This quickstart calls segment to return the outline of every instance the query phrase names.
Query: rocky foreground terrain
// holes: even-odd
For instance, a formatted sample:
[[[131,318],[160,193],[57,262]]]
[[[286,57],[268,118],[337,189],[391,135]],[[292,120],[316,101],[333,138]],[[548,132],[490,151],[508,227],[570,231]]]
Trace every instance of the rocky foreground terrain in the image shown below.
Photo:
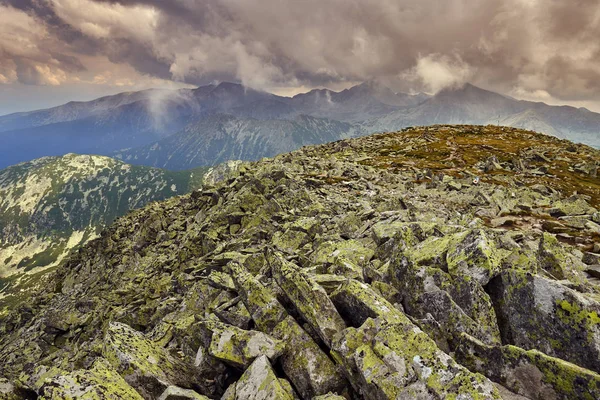
[[[210,172],[203,189],[137,210],[121,218],[59,268],[37,295],[0,319],[0,398],[172,399],[492,399],[600,399],[600,272],[600,181],[596,175],[600,153],[588,147],[513,128],[466,126],[436,126],[349,140],[308,148],[255,163],[229,163]]]

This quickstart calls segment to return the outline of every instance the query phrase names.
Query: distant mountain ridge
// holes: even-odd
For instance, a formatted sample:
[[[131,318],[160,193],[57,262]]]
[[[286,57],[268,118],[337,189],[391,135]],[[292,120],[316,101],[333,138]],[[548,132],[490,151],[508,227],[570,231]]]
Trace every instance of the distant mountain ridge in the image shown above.
[[[253,119],[255,135],[262,137],[268,142],[275,142],[278,137],[290,137],[296,127],[281,121],[293,121],[303,115],[329,120],[333,131],[319,130],[317,135],[309,134],[310,140],[297,140],[297,145],[321,143],[337,136],[338,123],[353,124],[348,130],[357,135],[396,130],[411,126],[438,124],[504,124],[525,129],[530,129],[595,146],[600,146],[600,114],[567,106],[557,106],[518,100],[467,84],[459,88],[443,90],[434,96],[397,93],[376,82],[367,82],[339,92],[323,89],[315,90],[292,97],[283,97],[245,87],[239,84],[225,82],[220,84],[203,86],[196,89],[166,90],[152,90],[120,94],[82,103],[70,103],[52,109],[13,114],[0,117],[0,168],[44,156],[63,155],[70,152],[106,155],[126,153],[134,160],[149,160],[149,165],[156,165],[162,156],[146,154],[149,146],[167,139],[173,135],[183,136],[199,126],[210,126],[200,121],[211,116],[226,114],[242,120]],[[255,150],[245,149],[242,153],[253,159],[270,153],[275,147],[254,143]],[[211,165],[216,157],[196,157],[194,166]],[[247,146],[237,142],[223,141],[224,145],[238,147]],[[216,153],[227,153],[232,151],[222,148]],[[279,123],[281,132],[272,131]],[[282,146],[283,152],[294,149]]]
[[[115,157],[131,164],[146,165],[173,170],[189,169],[199,165],[213,165],[232,160],[255,160],[294,150],[303,146],[324,143],[362,135],[362,130],[353,124],[309,116],[301,115],[289,120],[274,120],[262,121],[251,118],[239,118],[231,115],[218,114],[204,118],[189,125],[179,133],[148,145],[115,153]]]

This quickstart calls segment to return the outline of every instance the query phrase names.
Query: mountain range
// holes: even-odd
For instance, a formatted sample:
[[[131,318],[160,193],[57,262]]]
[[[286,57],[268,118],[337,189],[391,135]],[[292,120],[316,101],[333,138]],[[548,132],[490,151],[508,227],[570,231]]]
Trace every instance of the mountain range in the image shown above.
[[[199,165],[212,165],[231,160],[250,160],[270,157],[297,149],[305,145],[324,143],[358,135],[362,132],[361,128],[349,123],[302,115],[286,120],[259,120],[252,118],[243,118],[222,114],[214,114],[189,125],[185,129],[169,137],[148,145],[115,153],[114,157],[129,163],[146,165],[173,170],[181,170],[193,168]]]
[[[120,94],[86,102],[73,102],[51,109],[0,116],[0,168],[45,156],[60,156],[70,152],[116,156],[135,164],[180,169],[212,165],[231,157],[251,160],[295,149],[301,146],[415,126],[435,124],[499,124],[538,131],[594,146],[600,146],[600,114],[584,109],[518,100],[467,84],[458,88],[444,90],[434,95],[396,93],[377,82],[367,82],[340,92],[322,89],[290,97],[284,97],[248,88],[238,84],[225,82],[192,89],[170,90],[150,90]]]

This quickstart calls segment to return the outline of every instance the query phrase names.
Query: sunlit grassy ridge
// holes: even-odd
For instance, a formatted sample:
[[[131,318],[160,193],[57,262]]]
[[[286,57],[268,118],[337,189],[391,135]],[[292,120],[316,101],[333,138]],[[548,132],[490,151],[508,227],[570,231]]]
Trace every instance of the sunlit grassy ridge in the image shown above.
[[[539,133],[508,127],[459,125],[406,128],[397,132],[378,134],[353,142],[352,158],[359,152],[359,163],[376,168],[398,172],[415,171],[415,184],[430,181],[437,176],[446,175],[461,179],[472,179],[479,178],[481,182],[496,184],[505,187],[525,187],[535,190],[541,190],[545,187],[556,191],[563,196],[579,195],[596,209],[600,204],[600,179],[597,174],[600,151],[588,146],[574,143]],[[532,222],[558,221],[552,208],[557,204],[547,204],[548,214],[531,215],[527,208],[510,210],[509,215],[532,217]],[[599,235],[568,228],[563,232],[574,238],[569,241],[584,240],[590,247]],[[331,184],[343,182],[345,177],[327,176],[324,180]],[[344,153],[330,152],[337,157],[344,157]]]

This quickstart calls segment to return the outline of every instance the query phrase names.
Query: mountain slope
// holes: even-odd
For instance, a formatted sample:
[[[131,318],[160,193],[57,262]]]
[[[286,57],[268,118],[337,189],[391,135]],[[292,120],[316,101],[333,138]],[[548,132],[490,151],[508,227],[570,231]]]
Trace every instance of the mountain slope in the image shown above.
[[[132,166],[107,157],[69,154],[62,157],[48,157],[17,165],[0,171],[0,279],[0,290],[24,273],[57,265],[69,252],[97,236],[101,230],[115,219],[132,209],[141,207],[151,202],[186,193],[199,185],[203,170],[174,173],[147,167]]]
[[[597,274],[598,207],[600,200],[599,150],[522,130],[489,126],[435,126],[336,142],[252,163],[231,163],[209,176],[202,190],[145,207],[121,218],[57,269],[35,296],[0,320],[0,387],[4,394],[49,398],[129,398],[133,399],[192,398],[311,400],[322,395],[329,399],[457,399],[484,400],[515,399],[515,393],[530,399],[600,399],[600,289],[584,270]]]
[[[178,132],[191,122],[215,113],[230,112],[240,116],[261,119],[268,119],[291,115],[293,111],[284,98],[250,89],[237,84],[223,83],[219,85],[211,85],[192,90],[184,89],[176,91],[149,91],[118,95],[84,103],[72,103],[51,109],[28,113],[16,114],[0,117],[0,139],[4,145],[0,149],[0,168],[45,156],[60,156],[69,152],[108,155],[120,149],[143,146]]]
[[[268,120],[242,119],[229,115],[215,115],[203,119],[186,127],[183,131],[150,145],[115,153],[115,157],[129,163],[154,166],[171,170],[179,170],[221,163],[230,160],[253,160],[291,151],[306,145],[322,143],[359,135],[363,133],[351,124],[306,116],[300,116],[290,120]]]
[[[64,105],[43,110],[15,113],[3,116],[0,116],[0,132],[30,128],[57,123],[72,121],[86,118],[92,115],[114,109],[118,107],[157,96],[166,91],[152,89],[150,90],[135,92],[126,92],[111,96],[107,96],[88,102],[70,102]]]

